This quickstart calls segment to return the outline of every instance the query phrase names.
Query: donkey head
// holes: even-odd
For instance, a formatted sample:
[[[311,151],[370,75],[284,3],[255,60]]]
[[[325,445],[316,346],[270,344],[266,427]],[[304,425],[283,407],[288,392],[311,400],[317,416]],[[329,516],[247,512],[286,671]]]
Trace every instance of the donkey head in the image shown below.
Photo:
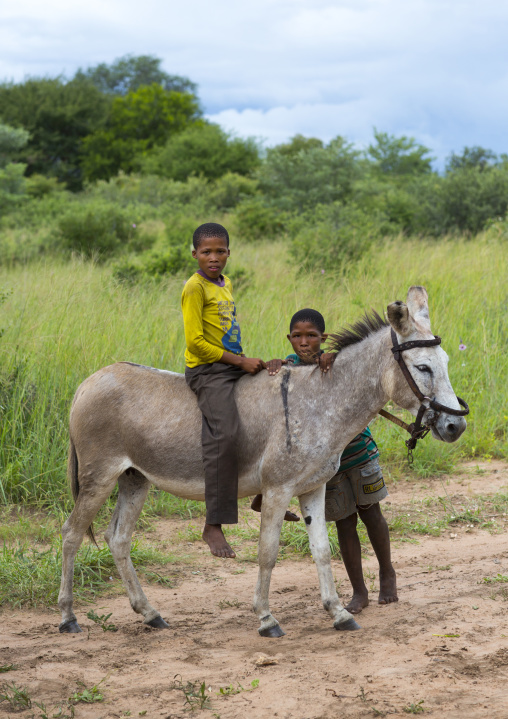
[[[452,409],[461,409],[451,385],[447,372],[448,356],[441,346],[411,348],[403,352],[403,358],[411,375],[422,394]],[[406,302],[397,301],[387,306],[388,321],[395,332],[399,344],[416,340],[428,340],[434,337],[431,331],[428,307],[428,296],[424,287],[414,286],[409,289]],[[410,411],[416,416],[421,403],[411,389],[399,366],[394,359],[390,374],[391,397],[400,406]],[[432,428],[432,433],[435,438],[447,442],[455,442],[466,428],[466,420],[462,417],[441,412]],[[423,418],[423,422],[429,419],[429,413],[434,410],[427,410]]]

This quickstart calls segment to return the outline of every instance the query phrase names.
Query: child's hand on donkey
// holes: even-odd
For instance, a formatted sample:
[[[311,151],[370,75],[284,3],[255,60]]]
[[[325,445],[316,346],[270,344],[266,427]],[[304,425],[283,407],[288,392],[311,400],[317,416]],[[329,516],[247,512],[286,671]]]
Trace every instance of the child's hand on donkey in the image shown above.
[[[252,375],[254,375],[266,368],[266,363],[262,360],[258,358],[252,358],[242,357],[240,364],[241,369]]]
[[[266,363],[266,368],[270,376],[272,376],[278,373],[283,365],[287,364],[287,360],[277,359],[272,359]]]
[[[317,362],[322,372],[325,373],[332,368],[334,360],[336,355],[332,353],[324,353],[317,358]]]

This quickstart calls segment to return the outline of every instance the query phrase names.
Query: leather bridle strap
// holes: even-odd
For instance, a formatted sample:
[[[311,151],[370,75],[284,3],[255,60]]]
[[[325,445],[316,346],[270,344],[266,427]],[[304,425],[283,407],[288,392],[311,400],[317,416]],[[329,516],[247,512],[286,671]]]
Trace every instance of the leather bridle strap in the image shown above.
[[[433,399],[424,396],[418,387],[409,370],[402,356],[402,352],[411,349],[418,347],[426,347],[435,346],[441,344],[441,338],[436,336],[431,340],[420,340],[410,341],[402,344],[398,344],[396,335],[392,327],[391,330],[391,336],[393,345],[391,350],[415,396],[422,402],[427,401],[428,407],[438,412],[444,412],[456,416],[464,416],[469,414],[469,408],[466,402],[457,396],[458,403],[465,409],[461,410],[453,409],[442,404]]]
[[[396,424],[410,433],[413,431],[409,428],[412,426],[407,424],[407,423],[383,409],[381,409],[378,414],[382,416]]]
[[[391,327],[392,352],[412,391],[421,403],[414,423],[409,425],[393,415],[382,409],[379,414],[405,429],[411,436],[406,442],[408,449],[408,459],[412,462],[412,451],[416,446],[417,441],[425,436],[430,430],[431,425],[435,423],[440,412],[458,416],[466,416],[469,412],[469,408],[466,402],[457,396],[457,400],[464,409],[458,410],[444,406],[435,400],[423,395],[411,374],[402,356],[402,352],[415,348],[436,346],[441,344],[441,338],[437,336],[430,340],[416,340],[398,344],[395,331]],[[427,420],[427,425],[422,424],[424,414],[429,409],[433,410]]]
[[[412,391],[421,402],[425,399],[425,397],[420,390],[408,369],[406,364],[402,356],[402,352],[417,347],[424,347],[435,346],[441,344],[441,338],[436,336],[431,340],[419,340],[407,342],[402,344],[398,344],[396,335],[393,329],[391,329],[391,337],[393,345],[391,349],[395,359],[398,363]]]

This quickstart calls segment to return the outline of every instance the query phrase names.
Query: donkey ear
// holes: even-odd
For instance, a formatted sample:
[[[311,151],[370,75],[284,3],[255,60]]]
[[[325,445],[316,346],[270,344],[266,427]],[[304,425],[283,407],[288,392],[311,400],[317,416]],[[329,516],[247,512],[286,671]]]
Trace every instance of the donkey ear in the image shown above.
[[[425,288],[421,286],[413,286],[409,288],[406,302],[410,315],[416,321],[426,326],[430,331],[430,322],[428,306],[428,296]]]
[[[409,312],[407,305],[399,300],[388,305],[387,310],[388,319],[390,324],[397,334],[403,337],[410,335],[414,329],[414,322]]]

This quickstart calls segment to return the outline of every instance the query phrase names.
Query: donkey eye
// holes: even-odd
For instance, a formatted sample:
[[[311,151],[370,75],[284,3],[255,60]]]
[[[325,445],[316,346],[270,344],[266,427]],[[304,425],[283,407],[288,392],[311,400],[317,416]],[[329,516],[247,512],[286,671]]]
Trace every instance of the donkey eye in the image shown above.
[[[426,365],[417,365],[416,367],[420,372],[425,373],[432,374],[432,370]]]

